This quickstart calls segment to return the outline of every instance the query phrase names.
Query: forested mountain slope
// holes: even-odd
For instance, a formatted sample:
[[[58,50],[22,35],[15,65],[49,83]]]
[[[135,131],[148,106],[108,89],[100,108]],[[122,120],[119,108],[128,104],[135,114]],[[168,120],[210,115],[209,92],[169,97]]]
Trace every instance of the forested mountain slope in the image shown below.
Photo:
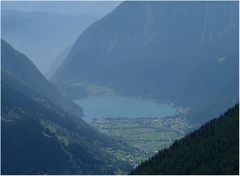
[[[1,84],[1,93],[2,97],[1,102],[1,174],[114,174],[120,170],[125,171],[129,170],[131,167],[123,162],[118,160],[105,150],[108,148],[127,150],[127,146],[101,134],[82,120],[79,116],[76,116],[68,110],[63,110],[62,105],[58,105],[58,101],[54,97],[60,95],[45,79],[27,57],[12,48],[12,47],[2,40],[1,51],[2,51]],[[66,104],[70,106],[74,111],[74,107],[68,101]],[[65,104],[65,100],[60,97],[58,100]]]
[[[3,40],[1,40],[1,63],[2,73],[7,73],[4,75],[10,75],[23,84],[29,88],[40,94],[45,96],[55,104],[59,106],[63,109],[67,111],[67,112],[75,115],[81,118],[82,112],[81,108],[77,105],[71,101],[61,96],[60,92],[57,90],[55,88],[52,84],[47,81],[44,77],[34,65],[24,54],[20,53],[13,48],[7,43]],[[26,94],[30,93],[25,90],[26,89],[21,89],[22,92],[23,90]],[[7,77],[3,76],[2,76],[3,81]]]
[[[237,104],[232,108],[219,117],[206,123],[199,129],[191,133],[185,137],[173,143],[171,147],[160,151],[155,156],[144,162],[134,170],[130,173],[136,175],[176,175],[174,174],[181,175],[189,175],[187,174],[194,175],[238,175],[239,173],[239,105]]]
[[[112,12],[86,29],[79,37],[62,65],[57,71],[51,80],[55,83],[63,87],[68,87],[79,86],[79,90],[83,84],[94,83],[112,89],[120,95],[157,98],[174,102],[182,106],[191,109],[189,116],[198,124],[223,111],[228,107],[232,106],[238,99],[238,2],[170,2],[162,1],[160,2],[123,2]]]

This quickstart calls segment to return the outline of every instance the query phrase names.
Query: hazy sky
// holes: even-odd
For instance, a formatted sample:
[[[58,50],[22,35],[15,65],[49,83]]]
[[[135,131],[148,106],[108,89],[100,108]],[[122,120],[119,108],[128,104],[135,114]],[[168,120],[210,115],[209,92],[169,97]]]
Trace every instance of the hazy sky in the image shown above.
[[[27,1],[18,2],[16,1],[10,1],[6,2],[2,1],[1,4],[2,6],[2,10],[11,10],[30,11],[51,12],[59,13],[64,14],[84,14],[96,16],[102,16],[109,12],[119,5],[122,1]]]
[[[101,18],[116,8],[122,1],[5,1],[1,1],[1,10],[3,11],[2,16],[5,12],[5,21],[2,32],[2,37],[13,46],[13,47],[27,55],[42,72],[45,72],[46,70],[56,57],[60,53],[77,39],[83,30],[92,23]],[[45,14],[40,17],[36,16],[27,16],[27,18],[21,13],[10,13],[5,10],[14,10],[26,12],[33,12],[32,15],[35,12],[46,12],[51,14]],[[71,15],[66,22],[66,18],[59,20],[58,15],[53,15],[53,13],[68,15]],[[48,37],[45,38],[37,37],[41,34]],[[76,23],[73,21],[76,20]]]

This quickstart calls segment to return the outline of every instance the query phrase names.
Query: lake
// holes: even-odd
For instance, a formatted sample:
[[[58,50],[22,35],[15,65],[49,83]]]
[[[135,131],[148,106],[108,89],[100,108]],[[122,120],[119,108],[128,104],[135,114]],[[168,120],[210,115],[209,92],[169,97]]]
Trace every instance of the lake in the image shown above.
[[[157,117],[172,116],[177,114],[177,109],[167,104],[160,104],[156,102],[152,101],[129,97],[113,96],[89,96],[89,97],[81,99],[75,100],[73,101],[80,105],[83,109],[84,116],[83,119],[89,123],[94,119],[107,117],[116,118],[122,117],[135,118]]]

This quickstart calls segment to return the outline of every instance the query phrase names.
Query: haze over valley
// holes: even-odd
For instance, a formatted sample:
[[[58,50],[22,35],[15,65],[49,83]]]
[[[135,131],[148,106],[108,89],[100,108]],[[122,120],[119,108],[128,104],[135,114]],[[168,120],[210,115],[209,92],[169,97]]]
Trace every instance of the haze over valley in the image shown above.
[[[74,174],[115,175],[124,174],[149,175],[190,174],[224,174],[228,175],[239,174],[239,58],[239,2],[191,1],[78,1],[71,2],[59,1],[2,2],[2,4],[1,15],[2,20],[1,53],[1,93],[2,97],[1,113],[1,136],[2,140],[1,165],[1,174]]]
[[[1,15],[2,23],[2,37],[19,50],[27,55],[34,63],[43,74],[49,77],[50,68],[54,62],[55,58],[65,49],[72,45],[80,33],[93,23],[116,7],[119,2],[114,2],[104,3],[104,1],[100,7],[98,2],[74,2],[70,4],[66,2],[61,2],[57,3],[51,2],[35,2],[2,2],[2,17]],[[99,6],[98,10],[95,9]]]

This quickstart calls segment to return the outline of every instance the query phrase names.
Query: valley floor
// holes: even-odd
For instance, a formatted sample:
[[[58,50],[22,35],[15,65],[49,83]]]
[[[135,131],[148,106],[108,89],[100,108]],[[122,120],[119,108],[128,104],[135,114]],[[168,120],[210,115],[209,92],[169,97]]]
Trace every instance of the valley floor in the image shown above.
[[[125,142],[134,148],[136,150],[129,150],[129,152],[123,151],[115,151],[109,147],[108,151],[113,154],[118,158],[127,162],[135,167],[143,161],[147,159],[153,155],[159,150],[167,147],[171,144],[177,139],[179,139],[185,135],[190,126],[188,123],[186,118],[178,115],[178,116],[167,117],[161,118],[110,118],[94,119],[91,124],[101,132],[110,136],[116,138]]]

